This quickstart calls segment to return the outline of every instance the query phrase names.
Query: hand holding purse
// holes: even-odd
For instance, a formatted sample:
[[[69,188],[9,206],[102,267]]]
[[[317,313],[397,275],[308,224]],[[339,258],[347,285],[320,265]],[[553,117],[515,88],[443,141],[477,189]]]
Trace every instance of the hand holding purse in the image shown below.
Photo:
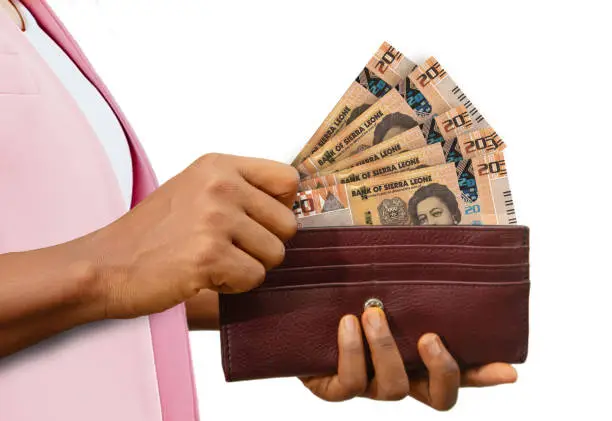
[[[437,333],[462,369],[494,362],[521,363],[526,360],[528,343],[529,255],[529,228],[515,225],[509,226],[344,227],[303,229],[288,243],[285,261],[281,266],[269,272],[265,283],[246,294],[220,295],[221,340],[224,372],[227,381],[279,377],[321,375],[335,372],[337,364],[337,325],[345,314],[360,315],[367,306],[380,306],[384,311],[408,372],[419,372],[424,368],[417,352],[417,341],[425,332]]]

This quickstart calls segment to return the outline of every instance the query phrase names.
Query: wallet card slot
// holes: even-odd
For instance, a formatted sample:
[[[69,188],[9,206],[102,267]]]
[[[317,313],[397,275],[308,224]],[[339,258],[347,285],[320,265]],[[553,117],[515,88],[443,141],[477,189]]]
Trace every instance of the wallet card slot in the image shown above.
[[[529,282],[486,284],[435,283],[431,282],[387,283],[371,281],[360,284],[328,286],[308,289],[255,290],[242,294],[220,295],[221,335],[224,371],[227,380],[232,381],[260,378],[333,374],[337,366],[337,334],[339,321],[346,314],[362,315],[364,302],[373,297],[382,301],[390,327],[407,369],[417,370],[423,367],[416,345],[421,335],[428,332],[437,333],[462,368],[495,362],[522,363],[527,355]]]
[[[347,288],[359,286],[366,284],[376,287],[380,286],[384,288],[390,286],[415,286],[422,285],[433,286],[437,285],[442,287],[455,285],[464,286],[498,286],[519,285],[531,282],[527,280],[518,281],[498,282],[451,281],[439,279],[440,280],[383,280],[354,281],[344,282],[316,283],[293,285],[279,285],[255,289],[251,291],[254,293],[272,291],[295,290],[330,288]]]
[[[356,246],[405,245],[416,244],[465,245],[512,247],[529,245],[529,231],[527,227],[518,225],[478,226],[456,225],[458,226],[360,226],[313,228],[300,229],[294,237],[286,243],[288,248],[310,248]]]
[[[433,245],[411,244],[406,245],[352,246],[315,248],[294,248],[286,250],[285,258],[280,267],[300,267],[350,264],[366,262],[373,263],[404,263],[415,262],[442,263],[493,264],[515,264],[528,263],[529,255],[529,248],[525,246],[503,247],[452,245]]]
[[[314,285],[330,283],[348,283],[374,281],[380,282],[421,280],[419,281],[435,281],[446,280],[452,283],[481,283],[514,282],[527,280],[529,276],[529,264],[487,265],[448,263],[412,262],[414,263],[375,263],[327,266],[274,269],[268,273],[264,282],[258,289],[269,289],[275,287],[293,285]]]

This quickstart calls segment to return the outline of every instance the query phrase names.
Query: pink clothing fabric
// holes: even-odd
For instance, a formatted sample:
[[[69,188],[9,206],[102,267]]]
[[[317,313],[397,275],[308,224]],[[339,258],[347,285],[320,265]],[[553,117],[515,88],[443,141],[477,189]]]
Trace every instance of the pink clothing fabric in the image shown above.
[[[104,150],[77,105],[41,58],[12,21],[0,13],[0,253],[44,247],[70,240],[102,227],[121,216],[124,207],[117,181]],[[144,408],[143,411],[159,411],[160,415],[151,414],[151,418],[166,421],[198,421],[198,412],[184,305],[182,305],[161,313],[149,316],[150,329],[155,367],[156,384],[140,378],[140,387],[159,389],[159,408]],[[141,145],[117,104],[77,44],[44,0],[21,0],[44,30],[69,56],[106,99],[120,121],[129,141],[133,164],[134,181],[132,207],[157,188],[157,180]],[[87,396],[93,409],[105,405],[120,405],[120,402],[104,402],[104,388],[113,388],[113,383],[101,384],[95,378],[81,387],[92,390]],[[91,350],[91,363],[96,365],[96,359],[112,354],[112,350]],[[39,419],[77,421],[57,414],[41,414]],[[45,396],[23,396],[32,405],[45,401]],[[5,414],[0,406],[0,420],[14,421]],[[54,380],[61,391],[62,379],[60,375]],[[82,203],[88,203],[87,212],[80,212]],[[133,420],[127,413],[125,420]],[[66,360],[66,371],[71,368]]]

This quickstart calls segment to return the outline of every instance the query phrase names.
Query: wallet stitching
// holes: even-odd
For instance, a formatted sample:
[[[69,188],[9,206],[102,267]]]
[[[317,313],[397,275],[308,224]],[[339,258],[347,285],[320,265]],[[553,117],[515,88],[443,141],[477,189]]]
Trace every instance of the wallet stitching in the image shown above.
[[[367,231],[371,232],[392,231],[399,231],[399,228],[380,228],[380,229],[368,227],[351,227],[345,232],[362,232]],[[485,232],[489,233],[494,232],[500,233],[507,232],[513,233],[517,228],[482,228],[480,227],[476,229],[481,232]],[[300,236],[305,237],[316,235],[323,231],[323,230],[319,228],[309,229],[300,230]],[[473,234],[476,232],[472,226],[471,228],[454,226],[452,232],[470,233]],[[446,228],[426,228],[428,229],[418,228],[418,230],[428,231],[426,230],[437,231],[441,231]],[[329,229],[328,227],[327,232],[332,231],[339,231],[339,229]],[[523,237],[525,236],[526,229],[522,227]]]
[[[519,355],[519,360],[522,362],[526,361],[527,356],[528,352],[529,336],[529,312],[530,294],[531,290],[530,281],[528,281],[527,284],[528,286],[526,303],[522,311],[523,314],[522,323],[525,328],[522,329],[524,334],[525,338],[522,351],[520,357]]]
[[[392,268],[395,266],[410,268],[438,270],[442,267],[458,271],[466,271],[470,270],[479,271],[487,271],[514,270],[518,271],[529,268],[529,263],[492,264],[484,264],[447,262],[402,262],[398,263],[363,263],[332,265],[328,265],[301,267],[275,268],[273,272],[311,271],[315,272],[320,271],[333,271],[339,268],[354,268],[378,266],[382,269],[387,268]]]
[[[227,340],[228,338],[227,344],[228,364],[228,377],[231,378],[232,372],[232,368],[231,347],[231,325],[226,325],[227,335]]]
[[[222,325],[222,330],[226,338],[225,345],[225,350],[227,365],[227,376],[228,380],[231,380],[232,372],[231,343],[231,323],[223,323],[224,315],[226,311],[226,307],[225,302],[221,296],[219,301],[220,307],[220,317]]]
[[[511,254],[522,253],[518,263],[505,263],[508,264],[528,264],[528,258],[529,247],[525,246],[505,247],[478,247],[474,248],[471,246],[419,245],[411,246],[413,245],[381,245],[379,246],[329,247],[311,248],[288,248],[286,251],[286,259],[290,257],[298,259],[304,256],[317,256],[338,253],[352,253],[360,255],[374,255],[377,257],[381,254],[386,256],[385,250],[392,250],[400,255],[407,250],[395,250],[398,248],[418,248],[421,253],[422,249],[437,250],[445,250],[449,248],[453,248],[463,255],[467,255],[471,259],[487,258],[492,254],[496,253],[498,258],[506,258],[507,252]],[[293,265],[286,265],[282,264],[277,269],[288,268],[297,268],[301,266]],[[402,264],[409,264],[412,262],[381,262],[379,263]],[[428,264],[440,263],[455,264],[460,264],[455,262],[428,262]],[[477,265],[480,263],[463,263]]]
[[[519,251],[529,249],[525,244],[512,246],[486,246],[474,245],[452,244],[429,244],[411,243],[409,244],[385,244],[371,245],[341,246],[332,246],[314,247],[310,248],[306,247],[299,247],[286,249],[287,253],[294,252],[319,252],[331,250],[361,250],[387,248],[410,248],[455,249],[467,252],[472,252],[476,253],[481,252],[485,254],[492,251],[496,252],[509,251]]]
[[[314,284],[292,285],[284,285],[267,288],[262,287],[251,290],[247,294],[281,291],[286,291],[323,288],[357,287],[364,286],[396,285],[400,284],[414,286],[424,286],[436,289],[459,288],[468,287],[479,288],[484,288],[513,287],[525,285],[529,285],[530,281],[526,278],[525,280],[515,281],[504,283],[500,282],[492,283],[465,283],[461,284],[457,283],[448,283],[448,281],[432,281],[428,282],[416,281],[412,282],[408,281],[378,281],[372,280],[364,282],[357,281],[353,281],[349,283],[328,283]],[[358,283],[360,285],[354,285]]]
[[[419,269],[432,271],[441,270],[441,266],[446,270],[452,270],[463,273],[471,271],[496,272],[503,270],[528,273],[529,263],[506,264],[500,265],[464,264],[452,262],[444,262],[428,263],[424,264],[419,262],[410,263],[375,263],[371,264],[365,263],[334,265],[328,265],[301,267],[279,267],[269,272],[269,274],[280,273],[278,274],[289,273],[308,273],[315,274],[324,273],[332,273],[341,269],[347,270],[352,269],[356,270],[377,267],[382,270],[389,270],[399,266],[397,269]]]

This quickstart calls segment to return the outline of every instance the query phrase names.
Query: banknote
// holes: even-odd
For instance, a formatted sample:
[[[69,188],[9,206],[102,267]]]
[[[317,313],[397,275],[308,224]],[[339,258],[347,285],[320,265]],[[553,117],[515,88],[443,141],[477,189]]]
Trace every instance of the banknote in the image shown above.
[[[463,159],[496,151],[501,151],[505,149],[506,145],[493,128],[489,127],[485,120],[477,120],[472,117],[467,109],[464,105],[461,105],[435,117],[433,127],[429,132],[428,138],[431,142],[438,138],[444,142],[446,155],[454,158],[452,160]]]
[[[445,158],[443,153],[441,144],[437,143],[432,145],[406,152],[389,156],[385,158],[361,165],[353,167],[330,174],[312,178],[305,179],[300,182],[299,191],[311,190],[338,184],[354,183],[385,175],[389,175],[431,166],[441,165],[445,163]]]
[[[424,225],[428,224],[447,225],[463,224],[462,200],[457,180],[456,169],[452,163],[402,173],[379,177],[356,183],[338,184],[314,190],[298,192],[293,207],[299,227],[316,227],[362,225]]]
[[[417,67],[414,63],[388,43],[384,42],[350,86],[302,149],[294,159],[292,165],[297,166],[307,157],[315,152],[324,145],[350,122],[356,118],[372,104],[395,86]]]
[[[414,127],[418,127],[415,113],[396,90],[391,90],[373,104],[356,119],[349,124],[320,149],[306,159],[296,167],[303,178],[311,176],[353,154],[377,144]]]
[[[429,121],[435,116],[444,112],[451,108],[449,104],[443,99],[433,85],[427,85],[423,87],[418,87],[415,82],[408,76],[402,78],[395,88],[405,100],[410,107],[414,110],[419,124]],[[417,67],[411,74],[416,75],[421,70]]]
[[[505,149],[505,144],[503,141],[492,128],[484,128],[469,131],[458,135],[456,142],[461,152],[462,156],[468,158],[490,153],[497,151],[501,151]]]
[[[456,170],[464,206],[464,219],[467,223],[475,225],[504,225],[517,223],[517,219],[510,187],[505,159],[502,150],[456,162]]]
[[[500,151],[504,150],[506,146],[503,141],[492,128],[487,126],[482,127],[482,123],[475,122],[471,115],[463,104],[435,117],[431,123],[431,128],[426,125],[420,127],[427,133],[427,140],[428,144],[442,142],[444,152],[448,162],[453,162],[496,151]]]
[[[316,174],[315,176],[326,175],[360,165],[366,164],[408,151],[425,147],[427,144],[425,137],[419,127],[415,127],[399,134],[378,144],[354,154],[347,158],[333,164]]]
[[[410,223],[418,225],[447,223],[449,214],[453,216],[453,223],[477,225],[516,224],[517,222],[503,151],[491,153],[456,162],[403,172],[392,172],[388,175],[372,175],[356,180],[352,180],[298,193],[301,202],[293,208],[299,218],[310,218],[297,221],[303,226],[324,226],[328,223],[332,224],[349,225],[376,224],[376,218],[372,219],[372,213],[363,213],[360,207],[346,198],[355,198],[355,189],[377,194],[372,196],[388,198],[385,193],[392,192],[399,185],[402,191],[423,182],[441,183],[443,179],[446,186],[453,186],[458,192],[458,204],[452,206],[452,201],[443,198],[442,188],[435,188],[440,190],[438,201],[445,200],[446,208],[439,206],[435,210],[414,213],[415,208],[406,208],[413,217]],[[438,209],[448,218],[440,220]],[[430,198],[423,206],[436,202]],[[398,158],[405,154],[399,154],[393,158]],[[353,171],[361,168],[354,166]],[[344,212],[332,213],[339,210]],[[366,215],[359,219],[361,214]],[[328,216],[315,216],[320,214]]]
[[[467,108],[471,115],[478,120],[484,120],[484,118],[473,104],[461,90],[435,57],[430,57],[422,64],[416,67],[408,77],[420,91],[430,104],[436,115],[447,111],[448,109],[463,105]]]
[[[422,128],[430,144],[439,141],[441,136],[446,142],[448,155],[452,161],[505,149],[505,144],[501,138],[486,120],[467,96],[463,92],[434,57],[430,57],[422,65],[417,67],[408,77],[409,81],[417,87],[430,105],[434,118],[429,124]]]

